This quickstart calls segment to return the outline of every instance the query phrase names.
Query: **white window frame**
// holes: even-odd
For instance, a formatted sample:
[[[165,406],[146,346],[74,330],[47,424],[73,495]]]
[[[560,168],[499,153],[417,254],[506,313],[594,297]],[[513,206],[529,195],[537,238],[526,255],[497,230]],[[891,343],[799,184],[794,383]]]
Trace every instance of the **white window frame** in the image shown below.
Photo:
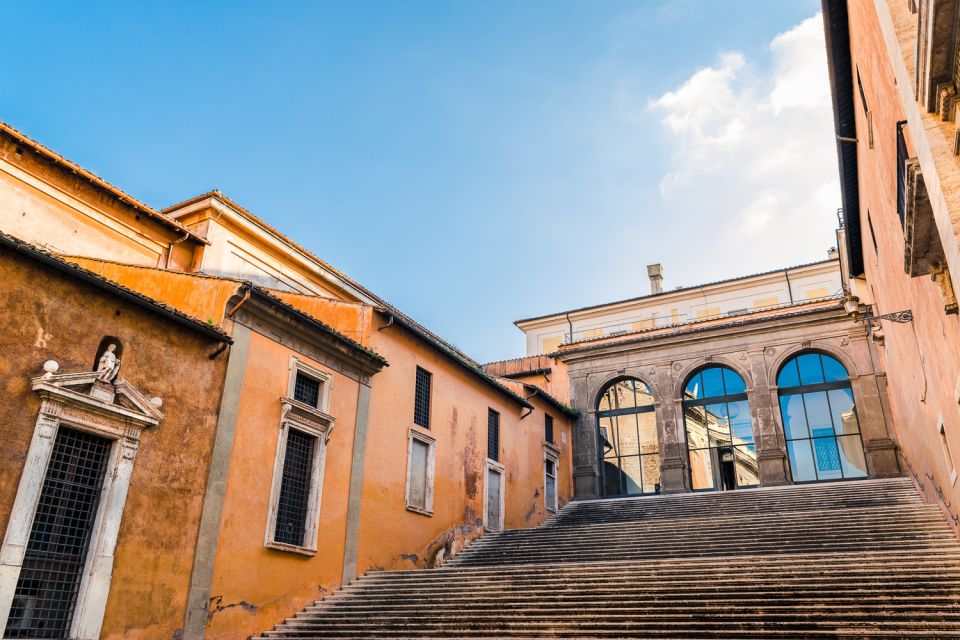
[[[483,521],[484,529],[491,532],[504,530],[505,526],[505,509],[506,477],[504,465],[487,457],[484,472],[483,514]],[[488,477],[490,471],[495,471],[501,476],[499,501],[500,519],[499,527],[491,527],[489,523],[488,505],[489,501],[488,496]]]
[[[297,372],[302,372],[318,380],[321,384],[319,403],[324,409],[328,406],[330,389],[332,385],[332,375],[309,365],[294,356],[291,361],[288,391],[289,396],[281,399],[281,416],[276,448],[266,525],[264,535],[264,546],[268,548],[311,556],[316,555],[325,462],[328,441],[335,424],[335,418],[324,411],[293,399],[293,390]],[[315,441],[303,545],[293,545],[275,540],[276,524],[288,436],[291,428],[315,437]]]
[[[86,432],[112,441],[97,509],[88,546],[86,562],[82,573],[68,635],[76,640],[95,640],[99,637],[111,584],[115,549],[134,464],[144,429],[158,426],[163,417],[158,399],[149,400],[124,379],[111,384],[97,380],[97,372],[55,374],[50,372],[32,380],[32,388],[40,395],[41,405],[0,552],[0,630],[6,627],[41,491],[52,455],[55,440],[60,426]],[[122,405],[115,400],[120,395],[128,402]]]
[[[435,475],[436,441],[434,437],[412,426],[408,433],[408,443],[405,498],[405,509],[428,516],[434,515],[434,491]],[[418,442],[427,446],[427,463],[425,487],[425,509],[411,503],[411,491],[412,453],[414,441]]]
[[[938,439],[940,443],[947,468],[950,475],[949,480],[950,485],[953,486],[957,483],[958,471],[955,459],[950,448],[951,443],[946,433],[945,427],[942,415],[938,419]]]
[[[545,442],[544,451],[544,502],[545,510],[551,513],[556,513],[559,509],[559,451],[553,446]],[[554,487],[554,498],[552,506],[546,502],[548,493],[546,489],[549,481],[549,477],[546,470],[546,464],[548,460],[554,464],[554,473],[553,477]]]
[[[295,355],[290,357],[288,386],[286,398],[293,400],[297,373],[300,372],[320,383],[320,388],[317,406],[312,408],[324,413],[329,413],[329,401],[332,387],[333,377],[331,373],[322,370],[306,362]]]

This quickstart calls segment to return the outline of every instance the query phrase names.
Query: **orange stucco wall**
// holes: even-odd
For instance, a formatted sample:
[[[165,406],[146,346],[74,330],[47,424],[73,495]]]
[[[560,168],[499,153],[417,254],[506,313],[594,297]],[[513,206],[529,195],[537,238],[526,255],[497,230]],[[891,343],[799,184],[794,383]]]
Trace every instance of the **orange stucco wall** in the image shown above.
[[[3,329],[0,333],[0,373],[5,381],[0,396],[0,531],[5,531],[39,410],[39,398],[30,388],[30,378],[41,374],[41,364],[49,358],[60,362],[60,373],[90,371],[102,337],[115,336],[123,346],[121,376],[148,397],[161,397],[164,417],[160,424],[143,432],[121,521],[101,637],[108,640],[172,638],[182,625],[209,462],[214,437],[226,358],[208,359],[218,343],[146,310],[4,249],[0,251],[0,299],[4,300]]]
[[[258,333],[253,333],[242,391],[220,536],[218,543],[207,633],[207,638],[243,638],[264,630],[338,586],[342,567],[350,470],[359,384],[322,364],[297,354],[303,361],[333,375],[329,412],[336,420],[327,448],[320,512],[317,552],[313,557],[264,547],[265,532],[281,416],[280,397],[287,395],[291,349]]]
[[[872,114],[874,146],[870,149],[865,111],[856,86],[854,92],[856,103],[861,230],[866,278],[857,291],[881,313],[912,309],[915,318],[911,324],[883,324],[884,341],[878,347],[879,360],[888,377],[890,404],[906,470],[922,483],[928,500],[960,506],[960,484],[952,482],[938,433],[938,421],[943,420],[955,461],[960,462],[960,415],[956,395],[960,372],[960,322],[957,315],[944,314],[944,300],[936,284],[927,277],[912,278],[904,272],[904,234],[897,212],[896,124],[904,115],[873,0],[850,0],[849,5],[851,48],[855,84],[858,67],[865,97]],[[916,37],[916,17],[909,14],[905,2],[890,2],[890,7],[902,37]],[[936,127],[926,130],[908,130],[908,138],[938,134]],[[957,193],[947,194],[948,200],[960,206]],[[934,167],[922,167],[926,176]],[[942,499],[937,496],[937,486],[943,491]]]

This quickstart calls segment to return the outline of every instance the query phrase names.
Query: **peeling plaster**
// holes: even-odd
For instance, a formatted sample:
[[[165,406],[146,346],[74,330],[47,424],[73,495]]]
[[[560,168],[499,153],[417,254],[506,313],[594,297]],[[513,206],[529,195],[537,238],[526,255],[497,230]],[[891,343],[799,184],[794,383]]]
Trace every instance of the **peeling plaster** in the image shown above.
[[[233,603],[225,604],[221,604],[223,599],[222,594],[211,598],[210,606],[208,612],[208,621],[217,613],[224,610],[239,607],[249,613],[256,613],[258,607],[247,601],[243,600]]]

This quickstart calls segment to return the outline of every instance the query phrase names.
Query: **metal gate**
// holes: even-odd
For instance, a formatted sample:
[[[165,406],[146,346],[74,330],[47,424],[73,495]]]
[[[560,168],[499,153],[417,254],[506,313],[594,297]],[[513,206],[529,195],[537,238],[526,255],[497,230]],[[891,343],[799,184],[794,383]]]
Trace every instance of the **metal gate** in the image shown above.
[[[67,638],[96,514],[111,446],[110,440],[61,426],[58,431],[34,518],[4,637],[9,638]]]

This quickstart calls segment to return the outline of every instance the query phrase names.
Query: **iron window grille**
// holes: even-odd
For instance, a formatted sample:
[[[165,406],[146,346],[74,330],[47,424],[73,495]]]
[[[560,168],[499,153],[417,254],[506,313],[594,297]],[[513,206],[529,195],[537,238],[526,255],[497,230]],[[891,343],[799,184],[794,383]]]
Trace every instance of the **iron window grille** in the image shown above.
[[[414,409],[414,423],[427,429],[430,429],[430,400],[431,392],[432,374],[418,366],[416,369],[416,379]]]
[[[63,638],[68,635],[99,502],[112,442],[107,439],[64,427],[59,427],[49,465],[46,472],[4,635],[5,638]]]
[[[500,424],[500,414],[492,409],[488,409],[488,436],[487,440],[488,452],[488,459],[495,461],[499,461],[499,454],[500,440],[499,436]]]
[[[315,408],[319,407],[321,382],[307,375],[301,371],[297,371],[296,374],[294,388],[294,400],[301,402]]]
[[[552,415],[545,415],[544,436],[545,442],[553,444],[554,442],[554,421]]]
[[[274,541],[297,546],[303,546],[306,532],[308,505],[311,489],[311,477],[316,446],[317,437],[292,428],[288,431],[278,503]]]

